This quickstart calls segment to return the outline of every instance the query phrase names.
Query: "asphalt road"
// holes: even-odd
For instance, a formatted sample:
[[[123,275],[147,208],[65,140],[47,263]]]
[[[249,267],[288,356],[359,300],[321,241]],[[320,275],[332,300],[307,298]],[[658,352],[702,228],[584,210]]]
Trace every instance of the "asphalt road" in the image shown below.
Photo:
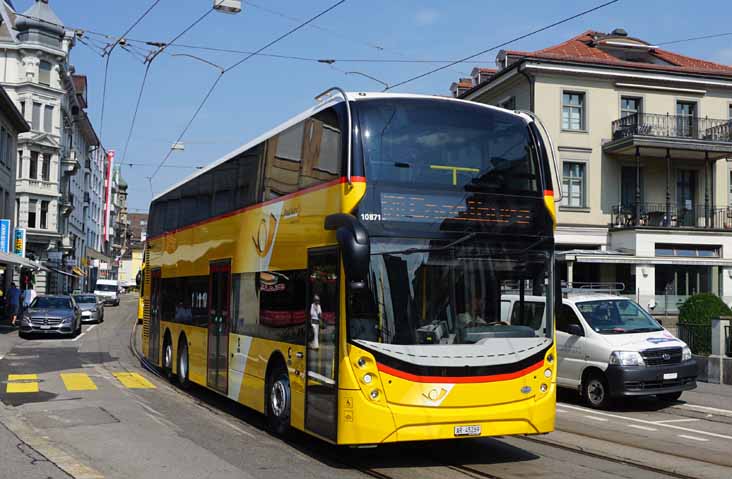
[[[230,478],[318,478],[322,477],[439,478],[637,478],[688,477],[728,479],[732,474],[732,388],[705,386],[682,397],[689,403],[663,404],[653,401],[633,401],[611,411],[589,411],[569,393],[561,394],[556,432],[546,436],[527,438],[518,437],[408,444],[367,449],[336,448],[299,433],[284,441],[266,433],[261,415],[198,387],[184,393],[142,368],[130,349],[130,337],[135,322],[136,298],[128,295],[117,308],[107,307],[104,324],[85,326],[82,336],[72,339],[42,338],[22,341],[13,330],[0,326],[0,478]]]

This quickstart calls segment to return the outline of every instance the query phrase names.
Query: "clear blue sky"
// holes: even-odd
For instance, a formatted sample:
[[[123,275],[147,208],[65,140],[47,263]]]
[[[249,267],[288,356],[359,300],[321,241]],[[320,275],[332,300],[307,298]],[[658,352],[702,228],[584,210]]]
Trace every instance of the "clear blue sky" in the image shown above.
[[[270,53],[319,58],[448,60],[463,57],[587,8],[603,1],[553,0],[518,2],[486,0],[463,0],[459,2],[431,0],[349,0],[334,11],[266,51]],[[313,104],[313,95],[335,84],[349,90],[381,90],[378,83],[342,72],[357,70],[392,84],[434,67],[430,64],[335,63],[334,68],[319,63],[256,57],[227,73],[185,139],[186,151],[173,153],[169,165],[204,165]],[[159,55],[152,67],[126,162],[143,163],[149,166],[123,166],[123,174],[130,184],[129,207],[146,211],[151,197],[147,179],[187,122],[218,72],[195,59]],[[509,46],[514,49],[534,50],[558,43],[589,28],[604,32],[623,26],[629,34],[656,43],[709,34],[732,31],[729,21],[732,8],[727,0],[684,2],[622,0],[616,4]],[[254,50],[293,27],[297,23],[262,7],[303,20],[332,4],[335,0],[252,0],[256,6],[245,5],[240,15],[211,14],[178,42],[231,49]],[[115,148],[120,162],[144,68],[141,61],[118,47],[111,58],[103,138],[106,148]],[[68,27],[120,35],[154,0],[49,0],[52,7]],[[128,37],[141,40],[168,41],[209,8],[213,0],[163,0]],[[72,64],[89,79],[89,113],[98,131],[104,63],[94,51],[79,42],[72,52]],[[400,88],[395,91],[446,95],[451,82],[476,66],[493,66],[496,52],[491,52],[475,63],[462,64]],[[732,65],[732,36],[682,43],[667,48],[678,52]],[[192,169],[163,168],[152,182],[156,193],[192,173]],[[244,56],[172,48],[168,53],[191,53],[227,67]],[[20,12],[29,7],[33,0],[13,0]]]

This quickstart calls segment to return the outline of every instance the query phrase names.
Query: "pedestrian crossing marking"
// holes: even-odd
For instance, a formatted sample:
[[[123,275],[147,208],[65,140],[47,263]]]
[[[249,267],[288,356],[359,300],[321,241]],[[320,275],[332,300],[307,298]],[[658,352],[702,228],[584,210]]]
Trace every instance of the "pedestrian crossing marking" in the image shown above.
[[[8,374],[8,381],[6,391],[8,393],[30,393],[39,392],[38,374]]]
[[[113,374],[120,382],[124,387],[131,389],[153,389],[156,387],[154,385],[138,373],[123,372],[113,373]]]
[[[96,385],[86,373],[61,373],[61,377],[67,390],[70,391],[77,391],[96,390],[98,389]]]

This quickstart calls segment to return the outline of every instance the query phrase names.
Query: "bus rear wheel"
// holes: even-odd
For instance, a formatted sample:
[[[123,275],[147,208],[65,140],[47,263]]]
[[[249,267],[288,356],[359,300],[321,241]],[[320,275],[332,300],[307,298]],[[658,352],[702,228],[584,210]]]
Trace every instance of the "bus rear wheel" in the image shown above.
[[[267,415],[267,420],[270,431],[277,435],[282,436],[286,434],[289,430],[290,425],[291,393],[289,378],[286,369],[279,367],[271,373],[268,383],[269,384],[266,401]]]
[[[179,343],[177,369],[178,373],[177,377],[179,386],[183,389],[187,389],[190,385],[189,378],[189,361],[187,345],[187,341],[185,337],[182,337]]]
[[[172,370],[173,356],[172,345],[170,339],[166,336],[164,343],[163,349],[162,368],[164,376],[169,380],[173,379],[172,378]]]

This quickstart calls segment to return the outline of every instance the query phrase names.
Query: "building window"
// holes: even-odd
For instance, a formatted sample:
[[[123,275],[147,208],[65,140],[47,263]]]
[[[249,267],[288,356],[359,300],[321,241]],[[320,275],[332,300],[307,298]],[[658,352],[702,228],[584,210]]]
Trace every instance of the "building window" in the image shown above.
[[[575,162],[563,162],[563,180],[564,196],[562,205],[568,207],[575,207],[579,208],[586,207],[585,189],[586,177],[586,167],[585,163]]]
[[[32,130],[36,131],[40,131],[41,112],[42,106],[40,103],[33,102],[33,106],[31,124]]]
[[[625,118],[624,117],[641,113],[642,103],[642,99],[637,97],[625,97],[624,95],[621,99],[621,118]]]
[[[39,153],[34,151],[31,152],[30,165],[30,172],[29,177],[32,179],[38,179],[38,161]]]
[[[677,127],[676,136],[683,137],[696,137],[698,129],[697,108],[696,102],[682,101],[677,101],[676,109],[677,113]]]
[[[6,164],[6,136],[4,127],[0,127],[0,164]]]
[[[22,174],[23,158],[23,150],[18,150],[17,165],[17,175],[16,173],[17,178],[21,178]]]
[[[53,121],[53,107],[46,104],[44,111],[44,131],[48,133],[52,133]]]
[[[47,221],[48,213],[49,201],[41,201],[40,222],[40,228],[43,229],[47,229]]]
[[[500,107],[509,110],[515,110],[516,108],[515,96],[512,96],[497,105]]]
[[[20,103],[21,113],[24,119],[25,117],[25,100],[21,100]]]
[[[585,124],[585,94],[580,92],[564,92],[562,102],[562,129],[569,130],[582,131],[586,129]]]
[[[51,68],[51,64],[46,61],[41,61],[39,65],[39,83],[50,87]]]
[[[41,174],[42,180],[46,181],[50,181],[50,155],[45,153],[42,157],[42,165]]]
[[[711,258],[716,257],[720,257],[720,246],[692,245],[656,244],[655,249],[656,256],[694,257]]]
[[[37,200],[29,200],[28,213],[28,227],[31,228],[36,228],[36,216]]]
[[[19,197],[18,199],[17,197],[15,201],[16,202],[15,213],[15,224],[18,225],[19,223],[20,202],[20,201]]]

